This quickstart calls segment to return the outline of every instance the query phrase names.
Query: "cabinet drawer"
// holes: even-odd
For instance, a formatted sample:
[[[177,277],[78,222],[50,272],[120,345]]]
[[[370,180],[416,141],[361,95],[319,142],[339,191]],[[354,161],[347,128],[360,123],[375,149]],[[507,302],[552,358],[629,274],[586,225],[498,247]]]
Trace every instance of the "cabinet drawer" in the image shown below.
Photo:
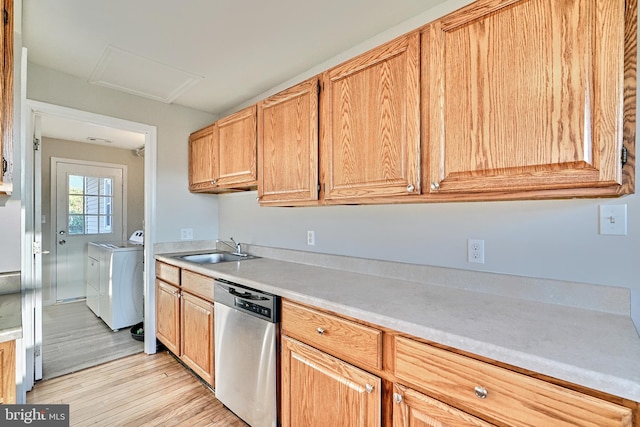
[[[213,303],[214,287],[214,279],[210,277],[199,274],[183,269],[181,275],[181,285],[182,289],[188,292],[201,297]]]
[[[394,360],[397,378],[427,390],[432,396],[453,402],[462,409],[471,410],[478,414],[482,414],[492,421],[515,426],[591,426],[595,427],[616,426],[632,426],[632,411],[628,408],[624,407],[548,383],[543,381],[409,339],[396,336]],[[486,389],[486,398],[477,397],[475,393],[482,394]]]
[[[156,261],[155,267],[156,273],[156,277],[166,282],[176,285],[180,286],[180,268],[172,265],[167,264],[162,262]]]
[[[283,334],[298,339],[326,352],[360,366],[382,369],[382,331],[369,327],[329,314],[297,305],[287,301],[282,301],[281,325]]]

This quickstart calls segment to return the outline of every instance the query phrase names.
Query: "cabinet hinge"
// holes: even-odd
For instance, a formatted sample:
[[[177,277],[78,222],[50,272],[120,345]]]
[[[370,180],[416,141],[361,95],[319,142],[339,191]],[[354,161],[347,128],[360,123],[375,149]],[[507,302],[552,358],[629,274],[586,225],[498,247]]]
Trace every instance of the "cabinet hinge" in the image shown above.
[[[625,146],[622,147],[621,160],[622,166],[624,166],[627,162],[628,152]]]
[[[35,357],[39,357],[41,355],[41,351],[40,346],[35,346],[34,349],[34,355]]]
[[[33,147],[34,151],[39,151],[40,149],[40,139],[36,138],[34,138],[33,141]]]
[[[4,25],[8,25],[9,21],[9,14],[6,8],[4,9],[3,10],[3,15]]]
[[[2,174],[5,174],[7,171],[8,167],[8,163],[4,156],[2,158],[2,164],[1,166],[2,170]]]

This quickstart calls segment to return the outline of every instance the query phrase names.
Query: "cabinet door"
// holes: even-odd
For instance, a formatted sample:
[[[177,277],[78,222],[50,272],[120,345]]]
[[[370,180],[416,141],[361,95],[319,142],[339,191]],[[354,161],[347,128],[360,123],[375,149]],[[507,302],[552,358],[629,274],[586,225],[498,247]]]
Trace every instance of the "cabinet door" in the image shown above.
[[[574,1],[518,0],[501,1],[487,0],[477,2],[434,23],[423,33],[422,44],[424,123],[423,135],[429,147],[425,162],[428,166],[426,186],[433,192],[446,193],[506,191],[512,196],[519,190],[590,189],[595,195],[600,191],[617,192],[622,181],[622,163],[625,75],[625,0],[592,0]],[[635,88],[635,76],[627,82]]]
[[[295,205],[318,200],[318,78],[314,78],[266,99],[258,105],[258,155],[259,165],[258,196],[261,204],[278,205]]]
[[[323,128],[321,153],[325,200],[356,199],[380,196],[415,195],[420,193],[419,42],[419,33],[412,33],[374,49],[324,73],[323,85],[321,121]]]
[[[381,425],[381,379],[316,349],[284,336],[282,340],[282,371],[281,375],[282,387],[282,427],[294,426],[319,427],[331,426],[372,427]]]
[[[433,426],[448,427],[490,427],[495,426],[484,421],[411,389],[395,384],[393,397],[394,401],[393,412],[393,427],[429,427]]]
[[[15,340],[0,343],[0,404],[16,404],[16,365],[15,344]]]
[[[181,332],[182,350],[181,359],[197,374],[212,386],[214,386],[214,305],[197,297],[191,295],[183,292],[181,300]]]
[[[177,355],[180,355],[180,290],[176,287],[156,279],[156,336],[170,351]]]
[[[253,105],[216,122],[219,142],[219,173],[217,184],[221,187],[233,187],[240,183],[242,187],[256,185],[257,175],[257,141],[256,118],[256,106]]]
[[[14,39],[13,32],[13,6],[14,2],[11,0],[3,0],[2,4],[7,20],[5,24],[0,26],[0,44],[2,51],[1,57],[2,61],[0,67],[0,193],[11,191],[13,187],[10,179],[3,183],[5,172],[11,173],[9,163],[13,154],[13,121],[14,117],[13,110],[13,73],[14,57],[13,53],[14,49],[13,43]]]
[[[218,167],[218,135],[214,124],[190,135],[189,144],[189,189],[194,192],[210,190],[215,187],[216,180],[219,174]]]

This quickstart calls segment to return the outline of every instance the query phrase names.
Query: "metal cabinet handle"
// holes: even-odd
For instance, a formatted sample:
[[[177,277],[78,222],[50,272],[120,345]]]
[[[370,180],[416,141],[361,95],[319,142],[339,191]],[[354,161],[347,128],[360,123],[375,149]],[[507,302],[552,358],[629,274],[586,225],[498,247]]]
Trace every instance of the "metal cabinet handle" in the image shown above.
[[[485,399],[486,398],[488,394],[487,390],[483,387],[479,386],[477,386],[474,388],[474,392],[477,397],[481,399]]]
[[[440,186],[440,184],[436,182],[432,182],[430,188],[431,186],[431,190],[435,190],[433,191],[439,190]]]
[[[325,331],[323,328],[319,327],[317,328],[317,332],[319,335],[323,335]]]
[[[371,394],[374,390],[374,386],[369,384],[366,384],[365,388],[367,393]]]
[[[409,184],[408,186],[407,184],[407,192],[411,193],[412,192],[416,189],[415,188],[413,184]]]
[[[400,403],[404,400],[403,399],[402,395],[398,393],[394,393],[393,395],[393,399],[395,403]]]

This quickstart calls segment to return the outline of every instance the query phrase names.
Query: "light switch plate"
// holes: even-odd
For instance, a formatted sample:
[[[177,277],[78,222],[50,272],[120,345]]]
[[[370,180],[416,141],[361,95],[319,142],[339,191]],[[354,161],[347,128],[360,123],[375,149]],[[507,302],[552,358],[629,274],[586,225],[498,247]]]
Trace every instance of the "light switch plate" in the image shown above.
[[[182,228],[181,231],[181,240],[193,240],[193,229],[191,228]]]
[[[622,205],[600,205],[599,232],[602,235],[627,235],[627,204]]]

